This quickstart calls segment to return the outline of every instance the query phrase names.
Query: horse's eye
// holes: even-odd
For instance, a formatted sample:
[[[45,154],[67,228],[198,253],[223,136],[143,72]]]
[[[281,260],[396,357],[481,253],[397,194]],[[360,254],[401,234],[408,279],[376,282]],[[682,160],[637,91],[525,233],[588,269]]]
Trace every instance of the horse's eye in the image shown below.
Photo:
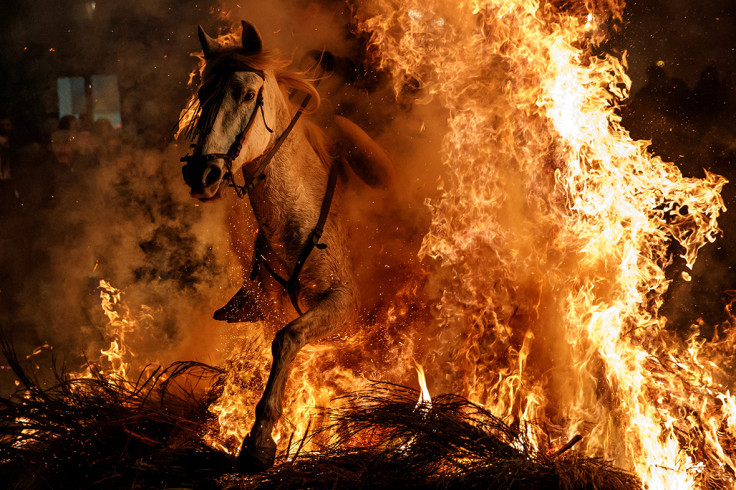
[[[251,101],[255,98],[255,94],[256,95],[254,91],[249,91],[245,94],[244,99],[246,101]]]

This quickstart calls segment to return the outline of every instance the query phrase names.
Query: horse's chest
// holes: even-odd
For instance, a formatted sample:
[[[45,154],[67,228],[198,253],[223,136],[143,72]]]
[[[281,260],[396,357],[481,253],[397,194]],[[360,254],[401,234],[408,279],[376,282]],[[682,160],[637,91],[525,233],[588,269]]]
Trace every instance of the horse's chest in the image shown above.
[[[315,218],[308,202],[303,202],[298,196],[290,198],[280,195],[275,199],[271,199],[254,206],[255,215],[262,233],[274,250],[281,251],[288,257],[298,255],[305,240],[307,239]]]

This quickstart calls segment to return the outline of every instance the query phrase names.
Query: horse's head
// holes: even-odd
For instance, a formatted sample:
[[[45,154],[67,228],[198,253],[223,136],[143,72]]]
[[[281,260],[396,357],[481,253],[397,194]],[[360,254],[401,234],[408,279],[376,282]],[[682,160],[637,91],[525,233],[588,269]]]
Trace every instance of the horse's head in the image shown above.
[[[191,188],[191,195],[202,200],[212,198],[217,195],[224,178],[265,153],[273,138],[271,128],[275,123],[280,98],[278,86],[271,71],[259,68],[258,60],[262,57],[262,40],[254,26],[243,20],[242,46],[222,47],[199,27],[199,36],[206,62],[201,85],[198,94],[199,116],[194,124],[192,134],[198,138],[192,155],[185,158],[186,163],[182,170],[185,181]]]

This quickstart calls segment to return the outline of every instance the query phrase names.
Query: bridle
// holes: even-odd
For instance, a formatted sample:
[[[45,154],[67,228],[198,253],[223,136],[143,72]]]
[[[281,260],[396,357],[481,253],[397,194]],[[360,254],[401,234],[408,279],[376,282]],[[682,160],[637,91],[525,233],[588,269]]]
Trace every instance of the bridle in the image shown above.
[[[265,84],[265,75],[263,71],[254,69],[241,69],[240,71],[248,71],[256,74],[261,77],[264,81],[259,90],[257,95],[254,109],[246,125],[236,137],[226,153],[188,154],[179,160],[187,164],[205,164],[210,161],[220,159],[225,162],[226,172],[222,179],[227,179],[229,187],[233,188],[239,198],[243,198],[253,187],[257,182],[265,178],[265,170],[292,130],[309,102],[311,95],[307,94],[286,128],[273,145],[267,152],[251,162],[258,162],[256,169],[249,177],[246,173],[245,164],[241,168],[244,180],[242,185],[237,184],[232,171],[233,163],[238,157],[256,119],[256,114],[260,111],[264,125],[270,134],[274,131],[266,124],[264,109],[263,89]],[[192,183],[187,180],[186,172],[183,172],[185,180],[191,187]]]

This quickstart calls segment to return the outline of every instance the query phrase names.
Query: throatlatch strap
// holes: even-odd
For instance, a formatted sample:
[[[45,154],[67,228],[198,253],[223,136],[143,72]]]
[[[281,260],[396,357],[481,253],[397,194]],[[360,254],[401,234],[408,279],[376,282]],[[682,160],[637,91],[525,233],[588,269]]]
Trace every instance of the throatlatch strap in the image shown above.
[[[288,280],[277,274],[265,258],[263,246],[272,251],[270,245],[260,230],[255,245],[253,269],[251,273],[251,280],[255,280],[261,263],[273,278],[286,289],[292,304],[299,315],[303,315],[298,303],[298,298],[300,291],[299,275],[306,261],[315,247],[322,250],[328,246],[320,242],[329,213],[336,186],[338,174],[336,161],[331,168],[325,194],[317,223],[304,245],[295,265],[291,275]]]

